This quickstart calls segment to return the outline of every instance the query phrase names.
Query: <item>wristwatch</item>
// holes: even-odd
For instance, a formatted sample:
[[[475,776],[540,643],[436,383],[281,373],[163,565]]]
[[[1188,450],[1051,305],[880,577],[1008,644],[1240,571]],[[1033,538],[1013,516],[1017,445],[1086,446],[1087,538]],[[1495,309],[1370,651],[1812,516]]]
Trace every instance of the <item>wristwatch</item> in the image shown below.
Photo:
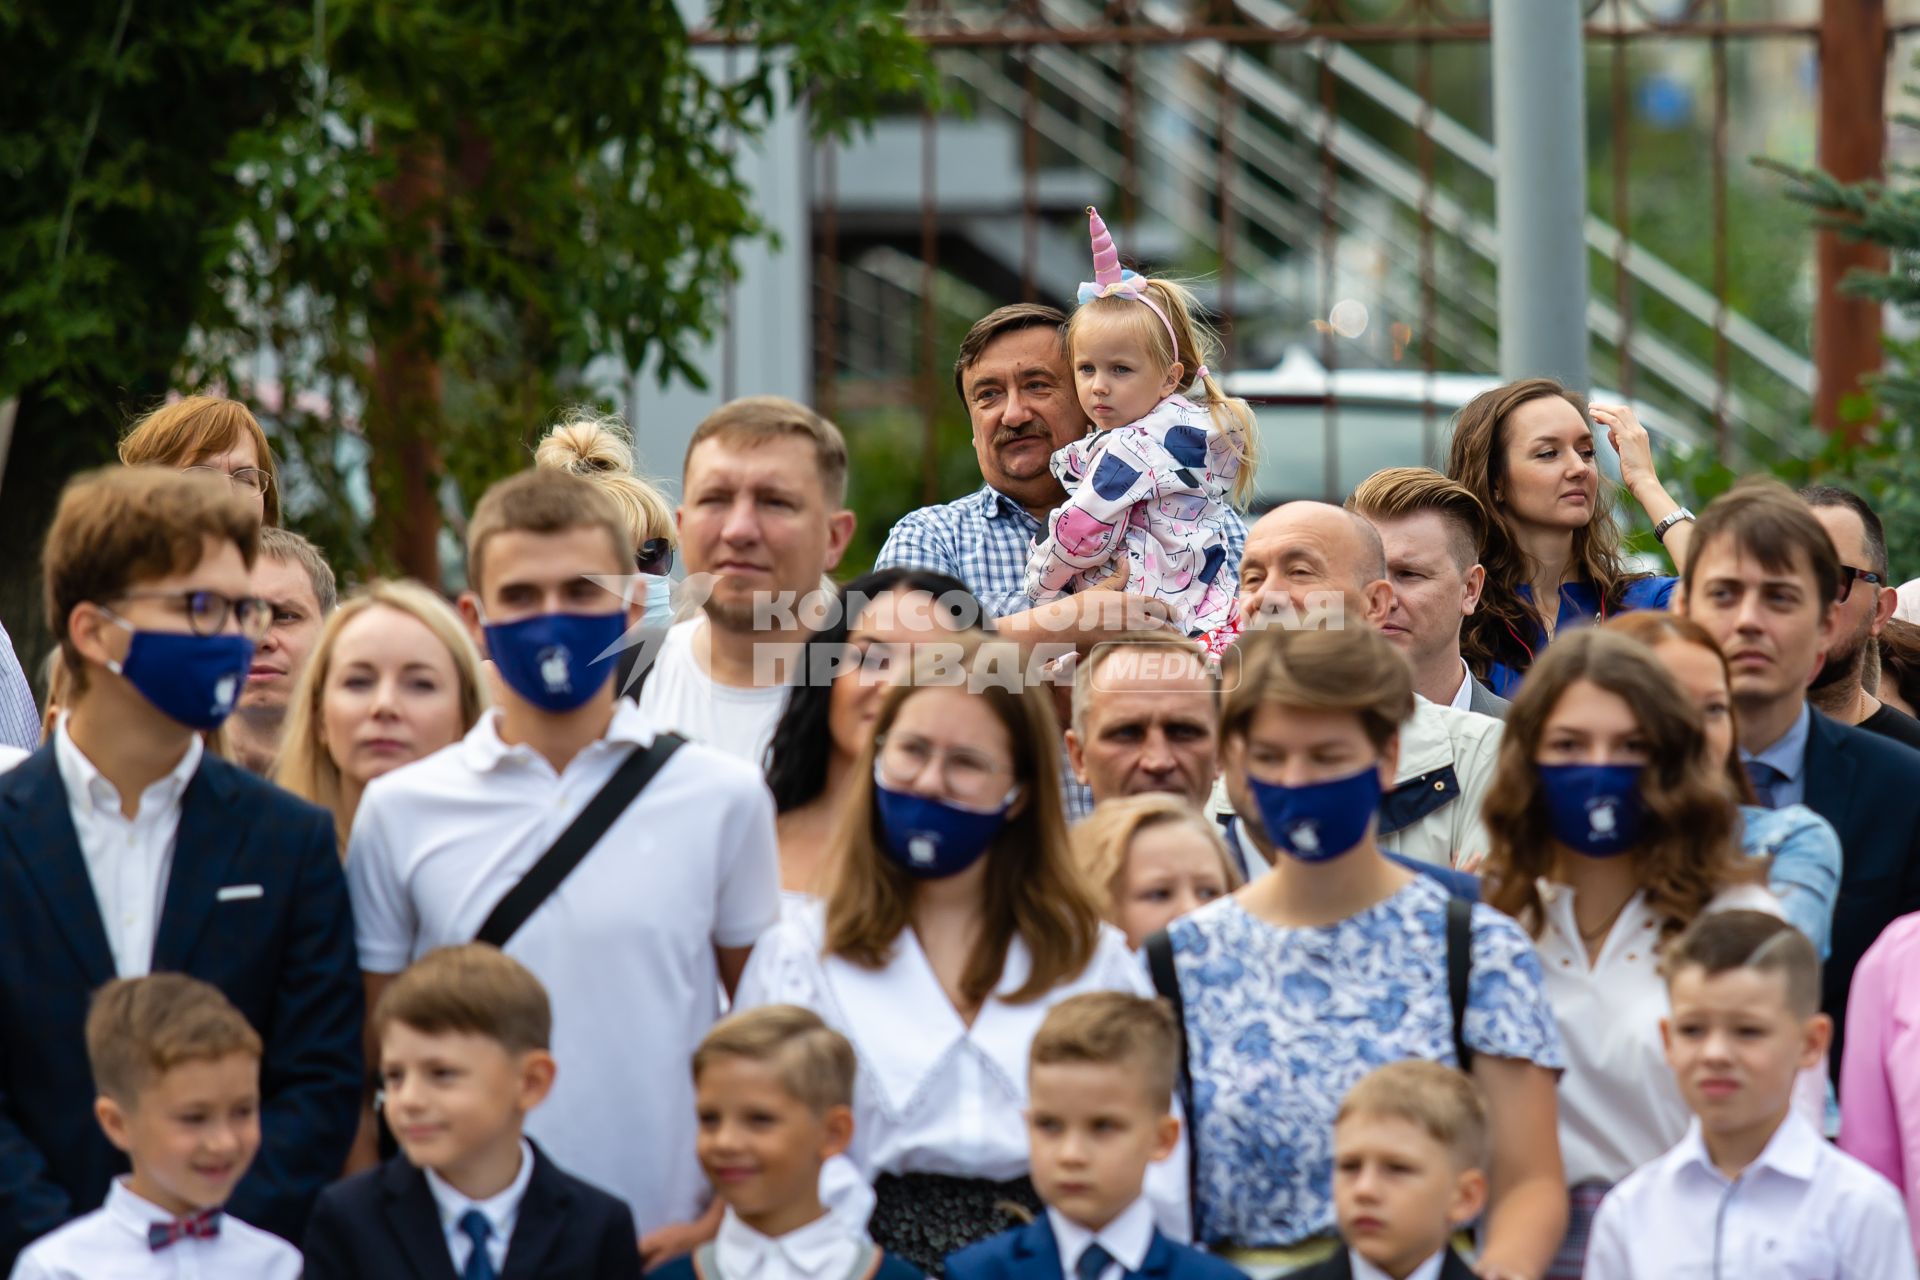
[[[1693,521],[1697,517],[1688,507],[1681,506],[1660,520],[1654,527],[1653,532],[1656,539],[1664,545],[1666,535],[1673,526],[1683,521]]]

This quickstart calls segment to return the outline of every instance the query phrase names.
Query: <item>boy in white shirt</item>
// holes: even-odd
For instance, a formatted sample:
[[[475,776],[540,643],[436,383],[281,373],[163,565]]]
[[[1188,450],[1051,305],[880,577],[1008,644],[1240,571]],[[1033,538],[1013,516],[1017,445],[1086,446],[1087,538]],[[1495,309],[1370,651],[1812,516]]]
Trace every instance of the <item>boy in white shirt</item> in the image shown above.
[[[1809,1122],[1789,1109],[1796,1072],[1820,1065],[1831,1035],[1831,1020],[1820,1012],[1820,968],[1812,946],[1795,927],[1770,914],[1736,909],[1702,916],[1670,948],[1667,963],[1672,1012],[1661,1024],[1669,1062],[1694,1120],[1682,1142],[1614,1187],[1596,1214],[1584,1272],[1589,1280],[1648,1280],[1684,1274],[1736,1276],[1746,1280],[1914,1280],[1918,1273],[1901,1196],[1880,1174],[1828,1144]]]
[[[845,1152],[853,1132],[852,1102],[856,1062],[851,1044],[810,1011],[791,1005],[767,1005],[734,1015],[715,1025],[694,1054],[692,1067],[698,1124],[697,1155],[725,1208],[716,1240],[653,1271],[654,1280],[919,1280],[918,1269],[876,1247],[866,1233],[827,1209],[820,1195],[821,1170],[829,1159]]]
[[[94,1113],[110,1142],[129,1156],[132,1174],[115,1180],[102,1207],[65,1225],[27,1247],[14,1265],[13,1280],[169,1279],[190,1275],[202,1280],[294,1280],[301,1272],[300,1256],[291,1244],[223,1213],[222,1207],[260,1148],[260,1036],[216,987],[185,975],[168,973],[110,982],[92,1000],[85,1029],[88,1054],[98,1094]]]

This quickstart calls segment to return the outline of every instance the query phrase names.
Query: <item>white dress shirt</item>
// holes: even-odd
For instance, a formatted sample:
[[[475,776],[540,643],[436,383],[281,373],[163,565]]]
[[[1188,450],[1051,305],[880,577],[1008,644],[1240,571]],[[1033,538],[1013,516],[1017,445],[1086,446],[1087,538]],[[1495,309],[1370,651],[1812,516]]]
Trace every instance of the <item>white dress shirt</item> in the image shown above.
[[[1453,709],[1464,712],[1472,712],[1473,681],[1470,670],[1463,657],[1460,661],[1461,673],[1461,681],[1448,705]]]
[[[1140,1272],[1152,1244],[1154,1217],[1151,1203],[1142,1195],[1097,1232],[1090,1231],[1051,1207],[1046,1212],[1054,1233],[1062,1267],[1062,1280],[1081,1280],[1075,1269],[1085,1251],[1097,1242],[1113,1258],[1094,1280],[1119,1280],[1127,1274]]]
[[[783,666],[768,674],[779,682],[765,687],[738,687],[720,684],[703,668],[693,646],[703,629],[710,625],[704,614],[673,625],[665,636],[639,697],[639,706],[665,728],[743,760],[757,770],[763,767],[764,755],[789,697],[788,672]]]
[[[1696,1120],[1676,1147],[1618,1184],[1602,1201],[1594,1222],[1585,1267],[1586,1280],[1916,1280],[1916,1262],[1900,1194],[1879,1174],[1828,1144],[1805,1118],[1790,1112],[1758,1158],[1731,1182],[1714,1166]]]
[[[855,1135],[848,1156],[864,1178],[917,1172],[1010,1181],[1029,1172],[1029,1145],[1024,1121],[1029,1045],[1050,1008],[1068,997],[1088,991],[1117,990],[1152,996],[1151,983],[1119,932],[1103,924],[1094,956],[1084,971],[1034,1000],[1014,1004],[1005,997],[1024,984],[1031,969],[1031,955],[1018,936],[1010,943],[1000,984],[968,1026],[953,1007],[910,926],[901,932],[886,966],[874,970],[823,953],[824,911],[815,904],[792,910],[756,944],[738,993],[737,1008],[787,1002],[811,1009],[848,1038],[856,1052]],[[1178,1242],[1189,1238],[1185,1143],[1147,1171],[1147,1190],[1162,1232]]]
[[[1668,1066],[1659,1028],[1670,1009],[1667,984],[1660,968],[1660,918],[1640,891],[1628,900],[1591,964],[1579,934],[1572,887],[1542,879],[1537,884],[1546,908],[1544,925],[1537,942],[1548,995],[1566,1047],[1568,1065],[1559,1082],[1560,1143],[1568,1186],[1594,1181],[1612,1184],[1672,1147],[1687,1127],[1689,1114]],[[1738,886],[1714,896],[1706,910],[1749,909],[1780,915],[1777,900],[1761,886]]]
[[[1356,1251],[1349,1249],[1348,1253],[1350,1264],[1351,1280],[1394,1280],[1387,1273],[1371,1264]],[[1445,1261],[1445,1246],[1409,1272],[1404,1280],[1439,1280]]]
[[[829,1211],[814,1221],[778,1237],[769,1237],[743,1223],[729,1206],[725,1211],[715,1242],[715,1260],[720,1275],[707,1280],[846,1280],[869,1240],[863,1233],[850,1228],[839,1216]]]
[[[553,1053],[564,1065],[547,1100],[528,1118],[527,1133],[560,1167],[627,1200],[641,1233],[698,1216],[709,1190],[694,1155],[696,1123],[689,1057],[720,1014],[716,948],[746,948],[779,917],[779,883],[772,799],[756,771],[711,749],[692,743],[681,749],[512,938],[505,949],[541,979],[553,1005]],[[589,744],[559,774],[533,749],[500,740],[497,711],[484,716],[460,743],[376,779],[366,790],[349,839],[347,877],[362,969],[392,975],[434,948],[471,941],[494,906],[530,869],[636,746],[652,743],[655,723],[622,698],[603,739]]]
[[[153,949],[176,844],[183,794],[203,758],[201,736],[192,734],[178,765],[143,791],[134,818],[122,816],[120,794],[70,738],[66,714],[61,715],[54,736],[56,765],[67,795],[73,825],[95,894],[117,975],[123,978],[146,976],[151,969]]]
[[[530,1146],[524,1138],[520,1145],[520,1165],[512,1182],[496,1195],[480,1201],[471,1200],[431,1169],[424,1170],[425,1179],[439,1212],[442,1227],[451,1253],[456,1276],[463,1274],[473,1248],[473,1240],[459,1224],[469,1210],[478,1209],[488,1222],[487,1250],[495,1275],[502,1273],[519,1209],[533,1172],[534,1156]]]
[[[218,1234],[211,1238],[184,1237],[156,1251],[148,1243],[149,1226],[175,1221],[172,1214],[132,1192],[123,1177],[111,1183],[103,1207],[71,1221],[28,1246],[16,1261],[11,1280],[298,1280],[303,1266],[299,1252],[285,1241],[230,1216],[220,1218]]]

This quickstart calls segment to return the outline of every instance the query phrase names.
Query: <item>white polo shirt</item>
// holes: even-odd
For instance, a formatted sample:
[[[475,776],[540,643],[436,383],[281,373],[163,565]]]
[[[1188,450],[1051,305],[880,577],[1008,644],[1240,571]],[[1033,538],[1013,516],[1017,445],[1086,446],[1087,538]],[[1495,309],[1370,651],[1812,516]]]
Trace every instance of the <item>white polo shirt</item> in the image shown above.
[[[717,751],[691,744],[680,750],[588,855],[514,935],[506,949],[545,983],[553,1006],[557,1085],[526,1127],[561,1168],[625,1198],[641,1232],[697,1216],[707,1188],[694,1157],[695,1118],[689,1056],[719,1014],[715,947],[748,947],[779,918],[779,885],[772,799],[755,771]],[[633,748],[652,742],[655,722],[623,699],[603,740],[589,745],[559,774],[534,750],[501,742],[496,711],[484,716],[461,743],[377,779],[366,791],[350,835],[347,870],[361,965],[370,974],[393,974],[434,948],[471,941],[493,908],[573,820]]]

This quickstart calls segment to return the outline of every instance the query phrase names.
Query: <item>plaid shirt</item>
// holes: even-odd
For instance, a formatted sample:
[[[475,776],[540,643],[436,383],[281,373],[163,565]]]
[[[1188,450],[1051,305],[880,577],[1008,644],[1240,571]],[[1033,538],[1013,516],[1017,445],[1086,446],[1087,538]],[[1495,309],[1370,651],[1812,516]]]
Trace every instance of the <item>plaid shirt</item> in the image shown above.
[[[28,681],[23,671],[4,626],[0,624],[0,744],[17,747],[32,752],[40,745],[40,716]]]
[[[1025,590],[1025,575],[1035,544],[1046,537],[1046,526],[1012,499],[986,484],[980,490],[954,501],[916,509],[894,524],[874,564],[875,570],[907,565],[946,573],[965,584],[991,618],[998,618],[1034,607]],[[1063,786],[1069,821],[1083,817],[1093,809],[1090,790],[1074,780],[1062,749]],[[1247,528],[1237,512],[1229,511],[1226,530],[1230,563],[1237,568],[1244,550]]]

